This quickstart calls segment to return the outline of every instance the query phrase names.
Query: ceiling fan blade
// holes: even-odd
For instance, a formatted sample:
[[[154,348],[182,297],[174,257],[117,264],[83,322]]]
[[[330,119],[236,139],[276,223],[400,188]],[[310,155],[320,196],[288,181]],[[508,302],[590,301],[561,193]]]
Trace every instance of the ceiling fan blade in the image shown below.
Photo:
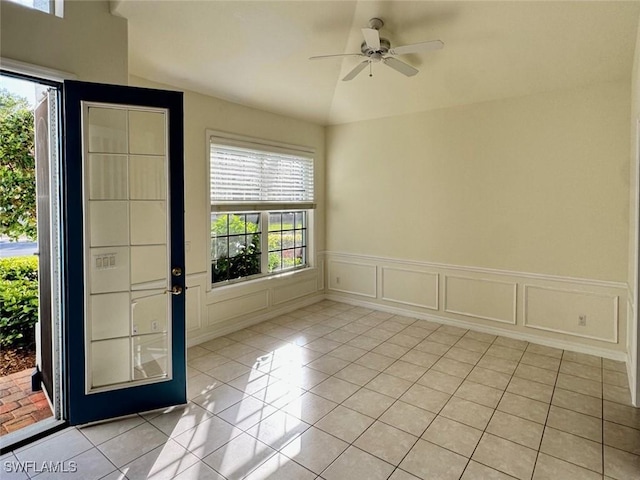
[[[413,67],[403,62],[392,57],[383,58],[383,62],[388,66],[405,75],[406,76],[412,76],[416,75],[419,71]]]
[[[309,57],[309,60],[314,60],[321,59],[338,57],[355,56],[364,56],[363,54],[359,53],[349,53],[347,54],[339,54],[325,55],[315,56]]]
[[[346,81],[347,81],[351,80],[357,76],[367,65],[369,62],[369,60],[365,60],[357,65],[341,80]]]
[[[442,49],[444,47],[444,43],[439,40],[433,40],[435,41],[430,41],[396,47],[389,50],[389,54],[394,55],[401,55]]]
[[[366,43],[368,47],[376,51],[380,49],[380,40],[379,31],[375,29],[371,28],[363,28],[362,31]]]

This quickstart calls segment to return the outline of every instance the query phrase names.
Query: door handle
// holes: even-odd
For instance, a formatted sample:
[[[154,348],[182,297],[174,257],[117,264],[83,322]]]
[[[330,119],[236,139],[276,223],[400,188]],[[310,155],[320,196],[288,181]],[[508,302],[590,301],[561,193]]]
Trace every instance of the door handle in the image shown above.
[[[167,292],[172,294],[173,295],[178,295],[182,294],[183,290],[183,288],[179,285],[174,285],[171,290],[167,290]]]

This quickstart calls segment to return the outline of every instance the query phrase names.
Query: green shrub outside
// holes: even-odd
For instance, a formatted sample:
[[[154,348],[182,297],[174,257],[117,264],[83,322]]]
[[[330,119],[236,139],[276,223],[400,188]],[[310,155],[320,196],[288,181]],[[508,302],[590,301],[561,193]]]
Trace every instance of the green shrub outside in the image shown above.
[[[212,278],[213,283],[244,277],[260,273],[261,269],[260,260],[261,253],[260,246],[260,235],[256,233],[259,230],[257,224],[250,222],[245,222],[241,216],[231,214],[219,216],[216,221],[212,222],[211,230],[214,237],[219,236],[223,236],[228,234],[247,235],[247,244],[232,244],[228,247],[238,252],[236,255],[223,254],[218,256],[213,263]]]
[[[32,346],[35,342],[35,325],[38,320],[38,259],[34,256],[25,256],[21,257],[0,258],[0,348]]]
[[[231,244],[230,248],[238,252],[234,255],[222,254],[213,259],[212,282],[215,283],[261,273],[261,258],[260,235],[256,234],[259,226],[255,223],[245,221],[243,216],[232,214],[219,215],[211,225],[212,237],[231,235],[244,235],[253,234],[247,244]],[[281,236],[279,232],[280,228],[284,230],[293,229],[293,224],[285,224],[282,227],[278,225],[272,229],[279,230],[276,235],[269,233],[268,238],[269,253],[268,258],[268,271],[272,272],[279,269],[285,269],[302,264],[302,259],[294,257],[290,258],[284,257],[281,264],[280,252],[270,252],[282,248],[281,241],[286,245],[293,246],[295,233],[287,232]]]

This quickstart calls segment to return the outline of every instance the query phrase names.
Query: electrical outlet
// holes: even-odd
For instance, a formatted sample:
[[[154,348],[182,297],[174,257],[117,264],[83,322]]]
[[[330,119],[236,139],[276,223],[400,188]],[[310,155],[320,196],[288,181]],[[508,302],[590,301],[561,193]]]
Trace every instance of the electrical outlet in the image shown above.
[[[155,320],[151,322],[151,325],[152,331],[157,331],[158,329],[158,321]]]
[[[579,315],[578,325],[581,326],[586,326],[587,322],[587,316],[583,314],[584,315]]]
[[[135,323],[132,328],[132,332],[134,335],[138,333],[138,327]]]

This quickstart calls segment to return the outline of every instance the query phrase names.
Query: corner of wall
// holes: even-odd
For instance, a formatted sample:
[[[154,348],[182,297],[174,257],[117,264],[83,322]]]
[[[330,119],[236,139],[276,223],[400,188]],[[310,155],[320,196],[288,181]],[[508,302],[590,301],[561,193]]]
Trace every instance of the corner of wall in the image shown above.
[[[632,403],[636,406],[640,406],[640,384],[639,380],[640,368],[640,320],[638,314],[638,303],[640,259],[640,208],[639,204],[640,198],[640,18],[637,32],[631,83],[631,112],[630,124],[631,134],[630,183],[629,216],[629,265],[627,282],[629,287],[630,307],[630,312],[628,320],[629,334],[627,368],[629,382],[632,398]]]
[[[126,85],[128,81],[128,28],[126,19],[111,15],[108,0],[84,1],[65,2],[64,17],[48,15],[9,1],[3,1],[1,5],[0,26],[1,37],[0,48],[0,56],[32,65],[71,73],[81,80]]]

